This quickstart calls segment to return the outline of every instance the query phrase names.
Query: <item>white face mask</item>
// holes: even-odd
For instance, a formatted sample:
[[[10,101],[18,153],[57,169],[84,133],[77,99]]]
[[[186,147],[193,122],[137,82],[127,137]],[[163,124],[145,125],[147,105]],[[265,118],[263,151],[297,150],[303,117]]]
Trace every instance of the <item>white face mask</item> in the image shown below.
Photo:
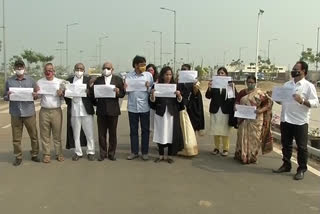
[[[111,68],[110,70],[108,69],[104,69],[102,72],[103,75],[106,76],[110,76],[112,72]]]
[[[83,76],[84,72],[82,71],[77,71],[76,70],[75,75],[77,78],[81,78]]]
[[[16,75],[23,75],[25,71],[23,70],[15,70]]]

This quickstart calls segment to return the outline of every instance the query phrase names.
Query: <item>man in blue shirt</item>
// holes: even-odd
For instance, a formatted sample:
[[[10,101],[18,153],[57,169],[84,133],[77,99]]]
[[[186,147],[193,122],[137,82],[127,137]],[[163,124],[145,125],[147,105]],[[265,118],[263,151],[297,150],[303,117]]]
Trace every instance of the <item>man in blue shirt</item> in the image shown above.
[[[136,56],[133,60],[133,64],[134,71],[128,73],[125,80],[131,79],[140,80],[144,80],[145,82],[146,91],[132,91],[128,92],[128,112],[129,118],[130,132],[131,154],[127,158],[128,160],[132,160],[139,157],[139,137],[138,133],[139,121],[140,119],[141,131],[142,131],[141,138],[141,147],[142,159],[146,161],[150,158],[148,158],[150,126],[150,117],[149,96],[149,92],[153,83],[153,77],[149,72],[145,72],[146,68],[146,59],[141,56]],[[126,89],[127,88],[128,84],[125,84]]]
[[[21,60],[17,60],[14,64],[14,68],[15,74],[6,81],[4,97],[4,100],[10,101],[9,106],[9,112],[11,116],[12,136],[15,159],[13,163],[14,166],[19,166],[22,162],[22,147],[21,142],[22,140],[23,126],[25,126],[27,130],[30,137],[32,150],[31,151],[31,160],[35,162],[40,162],[40,159],[38,158],[39,150],[39,146],[37,130],[36,121],[36,113],[35,108],[34,101],[11,101],[9,95],[13,93],[9,88],[33,88],[34,92],[32,93],[33,99],[36,97],[36,93],[35,93],[38,89],[35,82],[32,78],[25,74],[25,63]]]

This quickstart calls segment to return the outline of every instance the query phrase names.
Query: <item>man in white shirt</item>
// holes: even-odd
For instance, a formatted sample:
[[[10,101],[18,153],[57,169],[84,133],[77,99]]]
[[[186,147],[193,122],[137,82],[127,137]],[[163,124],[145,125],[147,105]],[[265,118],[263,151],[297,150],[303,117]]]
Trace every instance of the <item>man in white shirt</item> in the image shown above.
[[[80,141],[81,133],[82,129],[86,137],[87,143],[87,157],[89,161],[95,161],[94,129],[94,116],[93,99],[89,96],[86,97],[75,97],[69,98],[65,97],[66,102],[68,106],[68,111],[71,112],[71,124],[74,141],[75,153],[71,160],[78,161],[83,155]],[[90,81],[90,77],[84,76],[85,68],[82,63],[78,63],[74,66],[74,70],[75,76],[68,79],[69,82],[75,84],[86,84],[88,90],[88,85]]]
[[[292,88],[294,92],[292,101],[282,102],[281,123],[280,127],[281,131],[281,138],[283,158],[283,165],[278,169],[272,171],[275,173],[291,172],[291,162],[293,138],[295,139],[298,149],[298,166],[297,172],[294,177],[295,180],[302,180],[304,177],[304,173],[307,169],[308,151],[307,152],[308,134],[308,126],[310,115],[310,108],[315,108],[319,107],[319,102],[315,88],[313,84],[305,79],[308,71],[308,65],[303,61],[298,61],[291,72],[292,80],[285,83],[284,87]]]
[[[54,145],[56,154],[56,159],[60,162],[64,161],[62,150],[61,132],[62,128],[62,124],[63,116],[61,107],[63,92],[60,87],[62,80],[55,77],[55,72],[54,67],[52,63],[47,63],[44,67],[44,73],[45,77],[39,80],[37,84],[40,89],[38,92],[41,99],[40,103],[41,107],[39,114],[40,140],[42,145],[43,155],[43,163],[50,163],[50,137],[52,131],[53,141]],[[44,91],[44,87],[47,87],[49,84],[54,89],[55,93],[51,93],[48,91]]]

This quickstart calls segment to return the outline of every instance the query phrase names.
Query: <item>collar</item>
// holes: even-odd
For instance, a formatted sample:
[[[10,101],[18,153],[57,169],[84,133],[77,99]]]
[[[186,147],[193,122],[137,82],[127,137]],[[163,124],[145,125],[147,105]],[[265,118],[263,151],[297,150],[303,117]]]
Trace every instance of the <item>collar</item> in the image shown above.
[[[144,76],[144,72],[143,72],[139,74],[136,74],[138,73],[134,70],[133,72],[135,76]]]
[[[293,85],[302,85],[306,80],[307,79],[303,78],[297,82],[293,81],[295,80],[293,78],[291,82]]]
[[[26,80],[26,76],[24,74],[24,76],[21,80],[25,80]],[[18,78],[16,74],[15,79],[16,80],[20,80],[20,79]]]

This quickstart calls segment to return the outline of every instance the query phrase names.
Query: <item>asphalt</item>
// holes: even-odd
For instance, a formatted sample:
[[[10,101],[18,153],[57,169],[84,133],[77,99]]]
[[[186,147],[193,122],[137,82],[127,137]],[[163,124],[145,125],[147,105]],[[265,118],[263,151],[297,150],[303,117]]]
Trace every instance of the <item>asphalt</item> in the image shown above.
[[[200,153],[197,157],[191,158],[176,157],[174,165],[163,162],[154,164],[153,159],[158,155],[154,143],[150,142],[150,152],[151,158],[148,162],[140,159],[129,161],[125,159],[130,150],[128,116],[124,106],[118,125],[118,136],[117,161],[90,162],[84,157],[77,162],[71,161],[72,151],[64,150],[66,160],[62,163],[53,160],[50,164],[36,163],[30,161],[30,144],[26,130],[24,130],[23,141],[24,157],[23,164],[18,167],[11,166],[13,159],[11,137],[10,118],[7,112],[7,104],[0,104],[0,213],[105,213],[150,213],[154,214],[185,213],[227,213],[265,214],[284,213],[320,213],[320,180],[318,176],[310,172],[306,172],[304,181],[296,181],[292,179],[296,168],[295,164],[291,173],[281,174],[274,174],[270,171],[281,166],[281,156],[275,152],[259,157],[258,164],[250,165],[242,165],[233,159],[236,136],[236,132],[232,131],[230,156],[226,157],[210,155],[210,151],[214,148],[212,141],[207,135],[198,137],[198,141]],[[65,127],[63,133],[63,142],[65,142]],[[96,133],[96,146],[98,146]],[[207,111],[207,100],[205,106]]]

